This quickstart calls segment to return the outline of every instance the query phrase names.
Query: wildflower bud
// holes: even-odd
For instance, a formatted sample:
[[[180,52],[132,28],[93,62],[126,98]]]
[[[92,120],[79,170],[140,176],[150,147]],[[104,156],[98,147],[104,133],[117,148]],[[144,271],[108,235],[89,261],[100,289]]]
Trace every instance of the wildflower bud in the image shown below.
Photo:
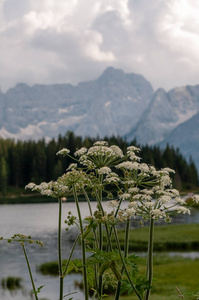
[[[113,194],[112,193],[108,193],[107,198],[109,199],[113,199]]]
[[[144,225],[143,221],[141,219],[140,224],[140,226],[143,227]]]
[[[107,262],[104,262],[101,266],[99,270],[99,275],[102,276],[105,271],[110,267],[111,263],[110,261],[105,261]]]
[[[122,280],[121,279],[121,276],[118,265],[117,264],[115,261],[112,261],[110,266],[118,281]]]

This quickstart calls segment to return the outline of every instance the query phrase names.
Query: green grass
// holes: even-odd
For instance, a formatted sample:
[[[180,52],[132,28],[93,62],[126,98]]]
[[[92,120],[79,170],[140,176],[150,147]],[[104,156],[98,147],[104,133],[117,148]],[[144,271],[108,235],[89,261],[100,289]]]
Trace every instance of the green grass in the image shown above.
[[[154,251],[184,251],[199,250],[199,224],[182,224],[178,225],[172,224],[168,224],[163,226],[155,226],[154,239]],[[148,226],[136,229],[130,231],[130,240],[129,247],[130,251],[147,251],[148,231]],[[124,239],[125,237],[124,230],[118,230],[119,239],[122,245],[124,244]]]
[[[51,261],[53,262],[48,262],[44,263],[37,267],[37,271],[39,271],[43,275],[47,275],[58,276],[59,274],[58,262],[56,261]]]
[[[165,300],[167,299],[172,300],[179,299],[176,287],[180,289],[181,293],[184,294],[189,291],[194,291],[199,289],[199,259],[192,260],[187,258],[177,257],[179,256],[171,257],[164,255],[155,255],[154,258],[154,280],[153,280],[151,296],[150,300]],[[58,275],[58,266],[57,262],[53,262],[49,263],[46,263],[40,266],[40,271],[44,274]],[[144,259],[139,261],[138,268],[139,266],[139,271],[144,277],[145,271],[145,267],[146,261]],[[121,296],[120,300],[133,300],[137,299],[135,295],[132,294],[128,296]],[[197,299],[197,297],[190,296],[186,295],[184,298],[188,300]],[[107,300],[114,300],[113,295],[104,298]]]
[[[156,256],[154,258],[154,280],[152,286],[151,296],[150,300],[175,300],[180,299],[177,292],[176,287],[178,287],[184,296],[187,300],[197,299],[197,297],[185,295],[187,291],[194,291],[199,289],[199,259],[194,260],[181,258],[181,257]],[[128,296],[121,296],[119,300],[133,300],[138,299],[132,294]],[[144,262],[142,262],[139,268],[144,275]],[[113,295],[105,298],[107,300],[113,300]]]
[[[18,277],[8,276],[7,278],[3,278],[1,281],[1,285],[3,289],[13,290],[22,288],[21,284],[22,278]]]
[[[156,226],[155,229],[154,247],[154,251],[158,252],[165,251],[199,251],[199,224],[185,224],[177,225],[169,224],[164,226]],[[147,250],[148,232],[148,227],[144,227],[136,229],[130,231],[130,236],[129,251],[132,252],[140,251],[141,252]],[[44,274],[53,274],[57,275],[58,269],[57,262],[47,262],[39,267],[40,271]],[[121,245],[125,244],[124,243],[124,230],[118,229],[118,234]],[[117,248],[115,243],[113,240],[113,248]],[[199,268],[198,270],[198,277],[199,275]]]

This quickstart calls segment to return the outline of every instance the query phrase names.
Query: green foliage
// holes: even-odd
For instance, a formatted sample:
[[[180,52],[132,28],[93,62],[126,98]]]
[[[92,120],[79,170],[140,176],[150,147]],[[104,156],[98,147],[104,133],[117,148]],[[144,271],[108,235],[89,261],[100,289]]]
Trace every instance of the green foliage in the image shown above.
[[[7,190],[8,176],[8,169],[6,161],[4,156],[1,156],[0,163],[0,192],[1,190],[4,195],[5,195]]]
[[[46,285],[43,285],[39,287],[39,289],[38,287],[36,291],[33,291],[33,294],[38,295],[36,294],[40,293],[41,289]]]
[[[136,277],[133,276],[133,280],[136,288],[139,293],[143,298],[144,291],[148,288],[149,284],[147,280],[142,276]],[[127,279],[124,279],[122,282],[121,290],[121,294],[132,294],[133,290],[132,287]]]
[[[18,277],[9,276],[6,278],[2,278],[1,283],[2,288],[4,289],[13,290],[22,288],[21,284],[22,278]]]

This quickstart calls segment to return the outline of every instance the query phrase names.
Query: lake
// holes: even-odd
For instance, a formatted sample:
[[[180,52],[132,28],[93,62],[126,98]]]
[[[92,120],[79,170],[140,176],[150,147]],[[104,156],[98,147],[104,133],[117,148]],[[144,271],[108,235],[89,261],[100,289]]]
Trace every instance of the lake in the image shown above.
[[[38,245],[27,245],[27,251],[35,281],[36,287],[43,285],[45,286],[39,295],[39,299],[44,299],[55,300],[59,298],[59,280],[54,277],[41,275],[35,268],[42,263],[53,260],[57,260],[57,229],[58,203],[48,203],[46,204],[27,204],[5,205],[0,205],[0,236],[8,238],[15,234],[19,233],[27,235],[31,235],[33,239],[37,239],[43,241],[45,245],[43,249]],[[23,255],[21,246],[17,243],[8,244],[6,241],[0,241],[0,279],[10,276],[22,277],[24,289],[11,294],[10,292],[2,289],[0,291],[0,300],[27,300],[32,299],[29,294],[31,287],[29,276],[25,260]],[[65,226],[64,221],[67,216],[67,212],[70,211],[76,216],[75,203],[67,202],[63,204],[63,259],[67,257],[76,234],[73,228],[68,232],[64,231]],[[64,293],[67,294],[75,291],[78,293],[73,296],[75,300],[79,300],[83,299],[83,295],[74,285],[74,280],[81,281],[81,274],[65,276],[65,288]],[[173,221],[178,224],[183,223],[199,223],[199,210],[193,209],[191,216],[181,216],[175,217]],[[83,218],[89,214],[86,202],[81,202],[80,206]],[[77,248],[74,254],[74,258],[80,257],[81,253],[80,248]],[[91,202],[92,208],[95,209],[97,203]]]

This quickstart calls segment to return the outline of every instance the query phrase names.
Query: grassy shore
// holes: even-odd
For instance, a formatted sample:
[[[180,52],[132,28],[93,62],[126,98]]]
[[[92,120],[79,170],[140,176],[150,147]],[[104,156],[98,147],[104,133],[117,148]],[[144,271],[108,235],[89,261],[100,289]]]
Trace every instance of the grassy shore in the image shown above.
[[[155,226],[154,241],[154,251],[194,251],[199,250],[199,224],[182,224],[178,225],[172,224],[168,224],[163,226]],[[131,230],[130,234],[130,238],[129,247],[130,251],[147,251],[148,227],[144,225],[144,227]],[[123,229],[118,231],[118,236],[122,245],[124,242],[125,235]]]
[[[179,256],[171,257],[159,254],[154,256],[154,278],[151,295],[151,300],[164,300],[168,299],[171,300],[175,300],[179,299],[178,294],[176,287],[178,288],[187,300],[197,299],[196,297],[187,295],[185,294],[189,291],[196,291],[199,287],[198,277],[199,273],[199,259],[192,260],[187,258],[177,257]],[[50,274],[45,267],[51,269],[53,275],[58,275],[58,268],[55,261],[54,263],[43,265],[43,274]],[[139,268],[140,274],[144,275],[145,271],[145,267],[146,261],[144,259],[139,261]],[[137,298],[132,294],[129,295],[121,296],[120,300],[136,300]],[[111,295],[104,298],[108,300],[113,300],[113,296]]]
[[[166,224],[168,225],[155,226],[154,243],[154,251],[199,251],[199,224],[182,224],[178,225],[174,224]],[[129,251],[134,252],[138,252],[147,251],[148,243],[148,233],[149,229],[147,225],[143,227],[130,230],[129,247]],[[124,245],[125,233],[124,229],[118,229],[118,235],[122,250]],[[112,241],[113,248],[116,248],[115,240]],[[90,238],[92,239],[92,234],[90,234]],[[105,244],[106,246],[106,239]]]
[[[199,273],[199,259],[192,260],[187,258],[177,257],[159,256],[159,255],[154,257],[154,280],[152,286],[151,296],[150,300],[175,300],[179,299],[178,294],[176,287],[178,288],[187,300],[197,299],[197,297],[186,295],[187,291],[196,291],[199,287],[199,283],[198,279]],[[121,296],[120,300],[133,300],[137,299],[133,294],[126,296]],[[144,260],[139,267],[140,272],[144,275]],[[107,300],[113,300],[113,296],[108,296],[110,297],[104,298]]]
[[[57,198],[53,198],[39,194],[38,192],[31,192],[21,188],[20,189],[16,189],[12,188],[14,189],[9,189],[9,191],[5,194],[0,193],[0,204],[21,204],[40,203],[57,203]],[[67,197],[67,202],[74,202],[74,198],[73,195]],[[85,197],[82,195],[79,196],[79,201],[85,201]],[[91,201],[95,200],[91,197],[90,201]]]
[[[178,288],[187,300],[198,299],[196,297],[184,294],[189,291],[196,291],[199,287],[199,259],[191,259],[178,256],[171,257],[161,253],[162,249],[166,252],[178,250],[179,251],[190,251],[192,250],[199,251],[199,224],[191,224],[175,225],[172,224],[168,225],[155,227],[155,237],[154,244],[155,248],[154,261],[154,278],[151,297],[151,300],[175,300],[179,299],[176,287]],[[131,252],[138,250],[141,252],[146,250],[148,231],[147,227],[131,230],[130,237],[130,242]],[[50,262],[40,266],[40,271],[44,274],[58,275],[58,267],[57,262]],[[146,260],[144,258],[138,262],[139,270],[144,277]],[[131,294],[132,295],[121,296],[120,300],[134,300],[137,298]],[[118,231],[119,238],[122,244],[124,238],[124,231],[120,228]],[[104,299],[113,300],[113,296],[109,296]]]

